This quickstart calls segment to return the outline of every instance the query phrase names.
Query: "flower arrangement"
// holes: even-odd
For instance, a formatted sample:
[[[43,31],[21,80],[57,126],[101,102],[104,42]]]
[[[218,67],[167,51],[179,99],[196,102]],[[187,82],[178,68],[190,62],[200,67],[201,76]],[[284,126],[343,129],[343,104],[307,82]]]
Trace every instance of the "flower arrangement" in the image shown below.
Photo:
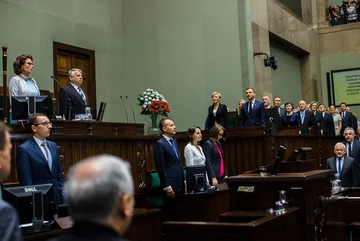
[[[170,108],[168,103],[164,97],[163,95],[152,89],[148,89],[141,94],[139,94],[138,101],[139,101],[138,105],[141,106],[141,110],[142,110],[140,114],[145,115],[155,116],[157,117],[158,115],[169,116],[166,114],[170,112]]]

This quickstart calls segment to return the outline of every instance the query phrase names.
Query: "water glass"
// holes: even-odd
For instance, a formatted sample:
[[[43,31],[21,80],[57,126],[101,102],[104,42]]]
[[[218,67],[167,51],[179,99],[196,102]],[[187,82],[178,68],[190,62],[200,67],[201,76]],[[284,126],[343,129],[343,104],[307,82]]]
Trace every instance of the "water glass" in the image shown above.
[[[260,175],[263,177],[267,176],[267,167],[266,166],[262,166],[258,169],[260,170]]]

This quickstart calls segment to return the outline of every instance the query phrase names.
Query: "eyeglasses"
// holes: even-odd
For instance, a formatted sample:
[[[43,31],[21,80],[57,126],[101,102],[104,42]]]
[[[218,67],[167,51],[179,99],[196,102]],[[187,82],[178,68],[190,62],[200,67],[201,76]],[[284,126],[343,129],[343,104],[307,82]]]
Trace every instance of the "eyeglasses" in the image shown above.
[[[38,123],[33,125],[38,126],[40,125],[45,126],[45,127],[50,125],[51,127],[52,125],[52,123],[50,122],[41,122],[43,123]]]

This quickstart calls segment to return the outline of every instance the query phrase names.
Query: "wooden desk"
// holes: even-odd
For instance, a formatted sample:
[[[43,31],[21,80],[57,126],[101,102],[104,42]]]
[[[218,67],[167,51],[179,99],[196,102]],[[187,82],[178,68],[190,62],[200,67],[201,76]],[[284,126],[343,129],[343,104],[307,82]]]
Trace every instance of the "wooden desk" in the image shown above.
[[[128,230],[124,236],[130,240],[135,241],[145,241],[143,240],[156,241],[161,240],[161,230],[162,210],[156,209],[135,209],[134,212],[132,223]],[[60,236],[70,229],[64,229],[63,231],[60,227],[56,225],[52,231],[24,236],[24,241],[44,241],[54,237]]]
[[[360,230],[359,221],[360,223],[360,215],[359,217],[360,209],[360,188],[344,188],[339,192],[331,197],[321,197],[318,211],[320,215],[324,216],[324,224],[322,229],[324,233],[320,233],[320,236],[326,237],[328,241],[346,240],[350,240],[350,237],[353,236],[353,240],[359,240]]]
[[[296,207],[290,207],[285,213],[279,214],[271,214],[265,211],[244,212],[234,211],[220,215],[225,222],[169,222],[163,223],[168,241],[200,241],[198,240],[215,241],[223,240],[230,241],[257,241],[261,240],[272,241],[303,241],[301,231],[299,227],[301,220],[300,213],[302,208]]]
[[[331,196],[331,191],[330,178],[332,174],[332,170],[317,170],[303,173],[280,173],[279,176],[272,176],[262,177],[258,174],[247,174],[225,178],[230,190],[230,210],[251,210],[273,208],[275,207],[275,202],[279,200],[279,191],[284,189],[290,206],[296,206],[303,207],[303,224],[306,224],[306,231],[307,237],[305,240],[311,240],[314,235],[314,210],[319,196]],[[239,186],[254,186],[254,192],[239,192],[238,190]]]
[[[229,207],[229,191],[227,188],[222,190],[211,192],[196,194],[191,194],[179,196],[177,198],[176,210],[174,214],[174,220],[181,221],[202,221],[206,222],[215,221],[219,221],[219,215],[230,210]]]

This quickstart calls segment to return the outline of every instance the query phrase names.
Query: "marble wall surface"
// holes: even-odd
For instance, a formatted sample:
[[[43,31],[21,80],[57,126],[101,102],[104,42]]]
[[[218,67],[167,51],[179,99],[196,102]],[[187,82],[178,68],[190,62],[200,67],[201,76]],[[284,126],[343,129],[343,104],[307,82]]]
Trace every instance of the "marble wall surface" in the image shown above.
[[[302,94],[303,98],[308,101],[322,99],[320,64],[318,52],[317,29],[317,6],[315,1],[309,0],[302,0],[302,20],[292,13],[276,0],[251,0],[251,15],[254,52],[269,52],[271,36],[276,36],[277,40],[290,46],[298,52],[300,61]],[[263,62],[256,59],[254,60],[255,68],[255,72],[256,86],[260,91],[272,93],[271,76],[271,70],[268,68],[263,68]]]

